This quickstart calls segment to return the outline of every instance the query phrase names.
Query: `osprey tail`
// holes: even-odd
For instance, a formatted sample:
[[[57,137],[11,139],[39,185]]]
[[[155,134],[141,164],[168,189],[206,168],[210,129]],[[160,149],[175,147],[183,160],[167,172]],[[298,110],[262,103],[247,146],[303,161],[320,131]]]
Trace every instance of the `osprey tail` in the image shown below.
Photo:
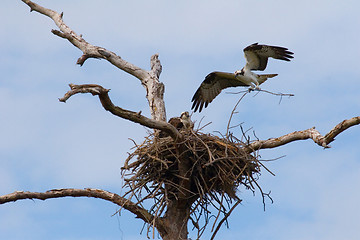
[[[257,76],[260,76],[258,77],[258,81],[259,85],[265,82],[268,78],[272,78],[278,75],[279,74],[262,74]]]

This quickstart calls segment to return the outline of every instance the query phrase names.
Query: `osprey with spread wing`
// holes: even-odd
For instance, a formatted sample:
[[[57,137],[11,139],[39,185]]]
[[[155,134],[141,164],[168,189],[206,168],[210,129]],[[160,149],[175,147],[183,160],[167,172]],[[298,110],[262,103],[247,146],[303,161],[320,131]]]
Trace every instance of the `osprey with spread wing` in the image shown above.
[[[239,87],[237,86],[249,87],[252,89],[259,89],[259,85],[266,81],[269,78],[277,76],[277,74],[265,74],[259,75],[252,72],[252,70],[257,70],[262,71],[266,68],[269,56],[275,59],[288,61],[292,58],[293,53],[286,48],[277,46],[259,45],[257,42],[243,49],[246,60],[245,66],[240,70],[235,71],[235,73],[219,72],[218,71],[212,72],[205,77],[205,79],[197,90],[192,99],[194,112],[198,110],[201,112],[204,106],[207,107],[210,102],[224,89],[230,87]]]

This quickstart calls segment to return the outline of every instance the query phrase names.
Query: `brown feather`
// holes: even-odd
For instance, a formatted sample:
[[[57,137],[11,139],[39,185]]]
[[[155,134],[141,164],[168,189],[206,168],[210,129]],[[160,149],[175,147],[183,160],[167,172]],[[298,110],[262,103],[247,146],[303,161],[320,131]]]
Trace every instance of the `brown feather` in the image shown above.
[[[244,83],[237,79],[234,73],[218,72],[212,72],[205,77],[205,79],[195,93],[192,99],[193,104],[192,107],[195,113],[198,109],[200,113],[205,105],[207,107],[217,95],[219,95],[222,90],[229,87],[250,86]]]
[[[259,43],[255,43],[251,45],[250,45],[245,48],[244,49],[245,56],[247,61],[247,65],[249,65],[251,70],[258,70],[262,71],[266,68],[269,56],[273,58],[286,61],[290,61],[292,57],[293,53],[287,50],[289,49],[286,48],[277,46],[261,45],[257,44]]]

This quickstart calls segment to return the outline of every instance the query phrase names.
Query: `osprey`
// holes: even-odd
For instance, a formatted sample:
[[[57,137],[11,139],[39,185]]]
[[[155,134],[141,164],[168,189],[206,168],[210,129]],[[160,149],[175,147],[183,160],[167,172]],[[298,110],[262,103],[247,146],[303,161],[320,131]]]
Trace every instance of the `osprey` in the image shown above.
[[[185,129],[193,129],[194,125],[194,124],[191,120],[189,113],[189,112],[186,111],[181,113],[180,120],[183,125]]]
[[[259,85],[266,81],[269,78],[273,78],[279,74],[265,74],[259,75],[252,72],[252,70],[257,70],[262,71],[266,68],[269,56],[270,57],[281,60],[288,61],[293,57],[291,52],[286,48],[275,46],[261,45],[255,43],[243,49],[246,60],[245,66],[240,70],[235,71],[235,73],[219,72],[218,71],[212,72],[205,77],[205,79],[195,93],[192,99],[193,104],[191,109],[194,109],[195,113],[198,109],[200,113],[204,106],[207,107],[210,102],[224,89],[230,87],[236,87],[241,86],[246,87],[250,87],[250,89],[259,89]]]
[[[168,123],[174,126],[178,131],[183,130],[193,129],[194,125],[194,124],[191,120],[191,118],[188,111],[181,113],[180,117],[173,117],[169,119]],[[159,136],[159,138],[169,137],[169,134],[163,131],[160,131]]]

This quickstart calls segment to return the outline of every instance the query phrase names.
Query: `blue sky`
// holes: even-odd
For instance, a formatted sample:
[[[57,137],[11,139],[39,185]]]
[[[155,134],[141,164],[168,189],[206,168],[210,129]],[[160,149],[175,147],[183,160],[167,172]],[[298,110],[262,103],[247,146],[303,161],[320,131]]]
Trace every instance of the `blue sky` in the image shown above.
[[[104,47],[136,65],[149,70],[150,55],[158,52],[164,71],[159,79],[166,84],[165,97],[168,117],[177,116],[191,107],[190,99],[207,73],[216,70],[232,72],[242,67],[244,62],[242,49],[252,43],[257,42],[288,47],[295,55],[293,62],[270,61],[266,72],[280,74],[261,86],[268,91],[294,93],[295,97],[282,99],[268,94],[248,95],[240,105],[233,119],[234,124],[243,122],[244,129],[252,128],[261,140],[316,126],[323,135],[340,121],[359,115],[360,103],[359,91],[360,19],[358,12],[360,3],[354,0],[344,1],[216,1],[101,1],[41,0],[36,3],[63,13],[65,22],[90,43]],[[68,42],[53,35],[50,30],[56,27],[50,19],[30,11],[22,1],[4,0],[0,12],[1,27],[0,50],[0,112],[0,195],[18,190],[41,191],[57,188],[73,187],[77,188],[94,187],[120,193],[122,184],[120,169],[133,143],[128,138],[141,142],[147,131],[144,127],[116,117],[103,110],[97,99],[89,95],[76,95],[65,104],[57,101],[68,89],[67,84],[97,83],[111,89],[110,96],[117,105],[149,115],[145,92],[137,79],[115,68],[105,61],[90,59],[81,68],[74,63],[82,53]],[[360,129],[357,125],[338,136],[330,149],[324,150],[309,140],[295,142],[279,148],[259,152],[264,160],[287,155],[279,160],[266,163],[276,177],[264,171],[259,181],[264,191],[271,191],[274,204],[267,203],[267,210],[263,212],[262,199],[258,192],[254,196],[243,189],[238,195],[244,199],[230,218],[230,229],[223,228],[218,234],[218,239],[351,239],[358,239],[359,194],[360,174]],[[121,216],[112,216],[118,207],[102,200],[79,198],[41,201],[26,200],[0,206],[0,239],[147,239],[145,234],[139,235],[143,223],[124,211]],[[195,113],[192,119],[198,121],[205,115],[204,122],[213,122],[204,131],[225,131],[228,118],[239,96],[225,93],[221,93],[201,114]],[[203,239],[210,238],[207,232]]]

